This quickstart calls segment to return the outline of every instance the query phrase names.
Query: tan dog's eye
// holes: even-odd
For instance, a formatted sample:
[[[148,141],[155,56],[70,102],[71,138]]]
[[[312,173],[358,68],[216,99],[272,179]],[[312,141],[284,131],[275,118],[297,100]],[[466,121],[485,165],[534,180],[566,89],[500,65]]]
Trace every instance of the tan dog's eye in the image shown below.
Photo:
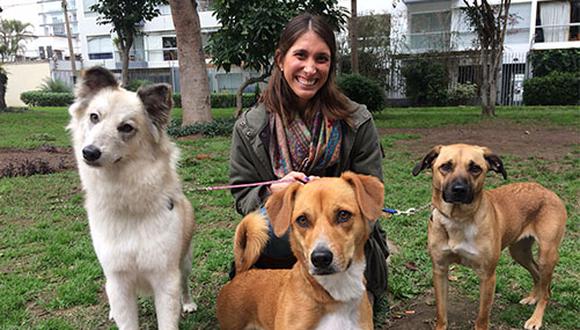
[[[345,210],[342,210],[337,213],[337,223],[344,223],[350,220],[352,216],[353,215],[349,212]]]
[[[452,167],[453,168],[451,163],[446,163],[442,165],[441,165],[439,169],[442,173],[446,173],[452,171]]]
[[[307,218],[303,215],[300,215],[295,221],[298,226],[305,228],[309,227],[309,222]]]
[[[89,115],[90,121],[94,124],[95,124],[99,122],[99,118],[98,114],[94,113],[92,113]]]
[[[482,172],[482,168],[480,166],[472,164],[472,165],[469,166],[469,172],[474,175],[477,175],[481,173]]]

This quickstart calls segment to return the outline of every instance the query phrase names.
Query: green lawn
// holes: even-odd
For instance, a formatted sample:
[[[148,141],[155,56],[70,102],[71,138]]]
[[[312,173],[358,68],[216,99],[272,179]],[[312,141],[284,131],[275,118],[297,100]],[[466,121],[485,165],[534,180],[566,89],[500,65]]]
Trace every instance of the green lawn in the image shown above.
[[[54,174],[0,179],[0,329],[107,329],[114,326],[108,320],[108,308],[104,291],[104,279],[91,245],[78,176],[74,170]],[[182,157],[180,172],[186,193],[193,204],[198,225],[194,240],[194,261],[191,282],[199,311],[182,320],[181,329],[216,329],[215,298],[219,289],[227,280],[227,273],[232,256],[232,237],[239,217],[234,210],[231,195],[225,191],[199,192],[194,188],[227,183],[230,137],[217,137],[179,141]],[[566,203],[569,216],[566,236],[561,249],[561,258],[555,272],[552,288],[552,302],[547,310],[544,329],[577,329],[580,321],[580,228],[580,179],[579,145],[566,157],[553,161],[539,158],[505,155],[504,161],[509,172],[517,174],[507,181],[501,181],[498,176],[490,175],[488,185],[493,186],[516,181],[536,181],[555,191]],[[383,223],[391,239],[401,248],[401,252],[392,258],[389,282],[393,303],[412,299],[431,288],[430,262],[426,249],[426,228],[427,210],[416,215],[386,219]],[[0,113],[0,148],[31,148],[46,144],[69,147],[68,136],[64,129],[69,118],[65,108],[39,108],[28,112],[18,113]],[[381,137],[386,154],[384,162],[386,206],[402,209],[424,205],[430,198],[430,175],[411,176],[410,172],[418,158],[407,151],[396,147],[395,140],[418,138],[410,133]],[[531,289],[531,278],[504,253],[499,265],[496,301],[493,313],[493,323],[519,329],[532,312],[532,307],[518,305],[518,300]],[[480,123],[479,108],[457,108],[387,109],[376,116],[377,126],[384,128],[415,128]],[[492,120],[580,128],[579,111],[572,107],[498,108],[498,117]],[[459,279],[452,284],[468,297],[476,299],[478,295],[477,280],[472,271],[457,266],[452,273]],[[151,299],[140,299],[142,328],[155,328],[154,306]],[[233,109],[216,109],[215,117],[228,117]],[[386,307],[379,310],[378,320],[388,316]],[[415,272],[404,265],[411,261],[418,267]],[[178,108],[173,117],[181,115]]]

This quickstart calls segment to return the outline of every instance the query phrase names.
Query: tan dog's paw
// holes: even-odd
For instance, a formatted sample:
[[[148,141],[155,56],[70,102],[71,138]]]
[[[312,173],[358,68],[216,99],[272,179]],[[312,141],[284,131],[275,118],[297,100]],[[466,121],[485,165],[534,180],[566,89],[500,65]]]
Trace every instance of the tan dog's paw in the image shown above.
[[[197,311],[197,306],[195,303],[191,302],[192,303],[187,303],[183,304],[182,309],[183,313],[188,314],[186,313],[191,313]]]
[[[519,303],[523,305],[534,305],[537,303],[537,299],[534,293],[532,293],[527,297],[522,299]]]
[[[542,320],[537,318],[533,316],[531,318],[526,321],[524,328],[527,330],[538,330],[540,329],[542,325]]]

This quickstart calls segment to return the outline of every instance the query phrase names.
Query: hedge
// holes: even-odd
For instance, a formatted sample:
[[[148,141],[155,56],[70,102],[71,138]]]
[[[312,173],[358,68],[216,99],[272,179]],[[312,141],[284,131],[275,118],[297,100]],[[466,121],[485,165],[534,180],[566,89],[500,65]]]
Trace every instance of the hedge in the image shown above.
[[[382,110],[385,104],[384,92],[379,83],[369,78],[356,74],[343,74],[337,78],[337,84],[340,90],[348,97],[355,102],[366,105],[369,111],[374,112],[378,112]]]
[[[21,92],[20,98],[27,106],[70,106],[74,101],[74,95],[71,93],[59,93],[36,91]],[[235,107],[235,94],[217,93],[213,93],[211,96],[211,106],[214,108],[220,108]],[[243,107],[247,108],[253,106],[256,102],[256,96],[252,93],[243,94],[242,103]],[[173,97],[175,107],[181,107],[181,94],[174,94]]]
[[[570,73],[554,72],[546,76],[540,77],[536,77],[529,79],[524,82],[524,92],[523,97],[525,105],[574,105],[578,103],[580,99],[580,76]]]

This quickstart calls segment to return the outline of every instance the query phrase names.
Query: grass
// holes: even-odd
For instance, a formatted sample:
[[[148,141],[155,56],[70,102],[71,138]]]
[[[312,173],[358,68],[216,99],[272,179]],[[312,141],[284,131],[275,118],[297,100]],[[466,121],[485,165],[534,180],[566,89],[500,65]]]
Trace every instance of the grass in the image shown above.
[[[0,179],[0,329],[106,329],[115,327],[107,320],[108,308],[104,291],[104,279],[91,245],[78,175],[74,170],[52,174]],[[216,329],[215,298],[219,289],[227,280],[227,274],[232,257],[232,238],[235,227],[240,218],[235,212],[231,195],[225,191],[201,192],[195,188],[227,183],[230,137],[217,137],[178,141],[182,155],[180,172],[186,194],[193,203],[198,224],[194,240],[194,262],[191,283],[199,311],[181,320],[181,329]],[[578,145],[572,154],[557,161],[506,155],[503,162],[511,169],[509,182],[534,180],[555,191],[566,203],[569,216],[566,237],[560,250],[561,258],[555,272],[552,288],[552,300],[545,317],[545,329],[576,329],[580,319],[580,253],[577,248],[580,242],[580,210],[579,197],[580,149]],[[412,300],[430,289],[431,269],[426,247],[426,228],[427,210],[408,217],[393,217],[382,220],[390,238],[402,249],[391,261],[389,283],[392,304]],[[0,113],[0,148],[33,148],[46,143],[57,146],[69,146],[68,136],[64,130],[69,117],[65,108],[37,108],[32,111],[20,113]],[[386,154],[384,162],[386,206],[401,209],[425,205],[430,199],[430,177],[426,173],[414,178],[409,174],[417,159],[407,151],[397,148],[395,141],[418,139],[418,134],[396,134],[381,137]],[[519,299],[531,289],[531,278],[504,253],[499,265],[496,300],[492,314],[494,323],[518,329],[532,312],[532,307],[518,305]],[[476,108],[414,108],[410,109],[388,109],[376,115],[377,126],[385,128],[415,128],[478,123],[482,121]],[[530,108],[499,108],[497,122],[505,121],[580,128],[578,110],[570,107]],[[452,283],[467,297],[476,300],[478,295],[477,280],[472,271],[462,267],[455,267],[452,274],[458,278]],[[156,328],[152,299],[140,299],[140,318],[143,328]],[[488,186],[504,184],[497,175],[489,175]],[[216,109],[215,117],[228,117],[233,109]],[[413,262],[418,270],[409,270],[404,264]],[[379,319],[387,317],[387,310],[383,307]],[[179,108],[173,116],[181,116]]]

